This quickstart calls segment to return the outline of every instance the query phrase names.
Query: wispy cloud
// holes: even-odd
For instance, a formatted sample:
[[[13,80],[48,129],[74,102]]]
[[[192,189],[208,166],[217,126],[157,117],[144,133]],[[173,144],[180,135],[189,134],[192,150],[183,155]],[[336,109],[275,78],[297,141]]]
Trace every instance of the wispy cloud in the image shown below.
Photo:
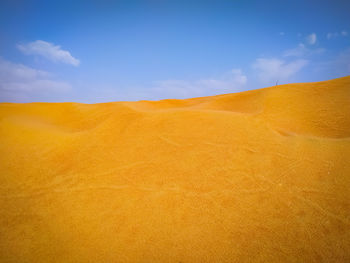
[[[349,75],[350,73],[350,47],[349,47],[338,54],[336,58],[332,61],[331,60],[330,66],[335,69],[341,74],[344,75]]]
[[[285,81],[286,80],[298,72],[305,66],[308,64],[308,61],[304,59],[298,59],[293,61],[287,62],[283,60],[276,58],[272,58],[268,59],[264,58],[258,58],[253,64],[252,66],[257,72],[259,79],[264,83],[268,83],[272,81],[276,81],[281,80]]]
[[[292,56],[299,57],[309,56],[311,55],[324,53],[327,50],[323,48],[311,49],[307,47],[302,43],[299,43],[297,47],[295,48],[289,49],[285,51],[284,50],[283,56],[286,57],[294,57]]]
[[[316,43],[317,39],[317,35],[314,33],[311,34],[306,37],[306,42],[311,45],[314,45]]]
[[[296,48],[289,49],[285,51],[284,50],[283,56],[287,57],[290,56],[294,56],[299,57],[304,56],[308,49],[306,48],[304,44],[300,43]]]
[[[54,62],[59,62],[73,65],[74,66],[78,66],[80,63],[80,61],[72,56],[69,51],[63,50],[62,51],[61,47],[52,43],[47,42],[40,40],[36,40],[36,41],[25,44],[18,44],[17,47],[21,52],[27,55],[36,55],[41,56]]]
[[[321,75],[330,78],[342,77],[345,76],[350,75],[350,47],[346,47],[348,48],[344,49],[337,53],[333,55],[329,58],[325,60],[319,61],[318,63],[314,64],[314,69]]]
[[[330,38],[335,37],[339,35],[337,32],[335,33],[327,33],[327,39],[332,39]]]
[[[205,96],[223,93],[227,93],[240,91],[246,85],[247,81],[247,77],[243,73],[241,69],[232,69],[232,70],[217,77],[213,78],[208,78],[190,81],[191,80],[166,80],[158,81],[154,82],[154,88],[152,88],[152,93],[157,95],[159,97],[184,98],[201,96]]]
[[[330,39],[340,37],[340,36],[344,37],[348,36],[348,31],[344,30],[340,32],[331,32],[327,33],[326,37],[328,38],[326,39]]]
[[[34,93],[58,92],[67,91],[71,89],[70,84],[60,81],[55,80],[53,75],[51,73],[44,71],[25,66],[25,65],[13,63],[4,59],[0,58],[0,101],[16,101],[20,100],[25,97]]]

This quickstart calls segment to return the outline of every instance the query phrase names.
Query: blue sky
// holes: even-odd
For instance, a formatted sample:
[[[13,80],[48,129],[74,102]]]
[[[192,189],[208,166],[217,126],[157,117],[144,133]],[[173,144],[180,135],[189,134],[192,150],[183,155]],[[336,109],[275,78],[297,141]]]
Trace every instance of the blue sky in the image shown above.
[[[70,101],[92,103],[108,101],[198,97],[256,89],[282,83],[318,81],[350,75],[350,1],[297,0],[291,1],[222,1],[218,0],[178,1],[163,0],[125,1],[102,0],[98,1],[57,1],[1,0],[0,5],[0,102],[29,102],[40,101],[55,102]]]

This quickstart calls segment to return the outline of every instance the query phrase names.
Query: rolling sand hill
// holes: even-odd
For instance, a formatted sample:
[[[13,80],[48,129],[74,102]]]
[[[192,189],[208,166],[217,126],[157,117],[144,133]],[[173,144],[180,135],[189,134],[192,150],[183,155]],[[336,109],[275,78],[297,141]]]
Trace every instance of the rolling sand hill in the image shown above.
[[[91,105],[74,103],[34,103],[22,104],[0,103],[0,262],[253,262],[350,262],[350,76],[325,82],[292,84],[239,93],[180,100],[172,100],[104,103]]]

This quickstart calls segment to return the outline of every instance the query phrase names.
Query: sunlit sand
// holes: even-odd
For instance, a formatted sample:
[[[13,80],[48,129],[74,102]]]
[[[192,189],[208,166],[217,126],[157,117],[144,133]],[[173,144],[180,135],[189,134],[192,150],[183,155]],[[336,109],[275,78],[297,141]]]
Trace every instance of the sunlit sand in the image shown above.
[[[0,262],[255,262],[350,262],[350,76],[325,82],[290,84],[239,93],[180,100],[117,102],[96,104],[56,103],[0,104]]]

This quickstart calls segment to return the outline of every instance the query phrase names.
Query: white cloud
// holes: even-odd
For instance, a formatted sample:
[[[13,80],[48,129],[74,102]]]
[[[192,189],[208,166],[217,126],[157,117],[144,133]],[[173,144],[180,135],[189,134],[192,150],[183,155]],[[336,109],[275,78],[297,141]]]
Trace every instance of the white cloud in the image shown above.
[[[300,43],[296,48],[286,50],[283,54],[283,56],[287,57],[290,56],[295,56],[299,57],[304,56],[307,51],[307,49],[304,44]]]
[[[32,94],[37,94],[51,92],[63,92],[71,89],[71,85],[65,82],[59,81],[54,80],[53,75],[48,72],[36,69],[19,64],[13,63],[0,58],[0,101],[17,101]]]
[[[340,33],[338,32],[331,32],[327,33],[327,39],[336,38],[340,36],[344,37],[348,36],[348,32],[345,30],[341,31]]]
[[[335,60],[331,62],[331,67],[337,70],[340,74],[345,75],[349,75],[350,73],[350,48],[347,48],[347,49],[343,51],[337,56]]]
[[[307,43],[311,45],[314,45],[316,43],[317,39],[317,35],[314,33],[311,34],[306,37],[306,39]]]
[[[163,98],[185,98],[203,96],[207,96],[211,95],[241,91],[243,87],[247,82],[247,78],[240,69],[232,69],[232,70],[219,76],[215,78],[208,78],[191,81],[187,80],[166,80],[153,82],[156,86],[152,88],[152,95],[157,94],[156,97]]]
[[[299,59],[289,62],[279,59],[275,58],[267,59],[263,58],[259,58],[253,63],[252,67],[257,71],[258,76],[261,81],[265,83],[274,82],[280,80],[286,80],[300,71],[303,67],[307,65],[308,61],[304,59]]]
[[[334,33],[327,33],[327,39],[331,39],[334,35]]]
[[[342,31],[341,32],[342,37],[343,36],[347,36],[348,34],[348,32],[344,30]]]
[[[285,51],[284,50],[283,56],[286,57],[294,57],[292,56],[299,57],[309,56],[311,55],[324,53],[326,50],[323,48],[311,49],[305,46],[304,44],[300,43],[299,44],[296,48],[289,49]]]
[[[349,47],[331,57],[327,60],[321,61],[316,64],[315,65],[315,69],[323,76],[330,79],[331,78],[342,77],[350,75],[350,47]]]
[[[60,46],[47,42],[40,40],[36,40],[36,41],[25,44],[18,44],[17,47],[20,51],[27,55],[38,55],[50,60],[54,62],[59,62],[73,65],[74,66],[78,66],[80,63],[80,61],[72,56],[69,51],[63,50],[62,50]]]

